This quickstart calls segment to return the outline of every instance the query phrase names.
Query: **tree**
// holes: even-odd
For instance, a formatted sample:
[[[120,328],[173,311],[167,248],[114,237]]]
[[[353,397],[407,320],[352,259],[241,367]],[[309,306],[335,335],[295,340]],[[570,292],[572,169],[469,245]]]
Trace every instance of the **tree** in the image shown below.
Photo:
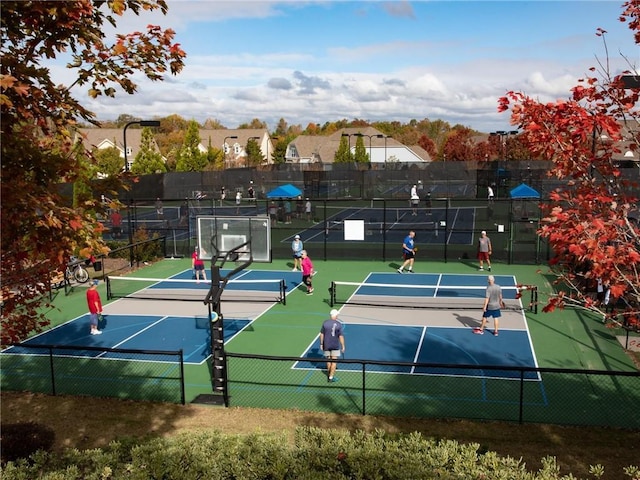
[[[178,154],[176,162],[176,171],[203,171],[207,165],[208,161],[206,155],[201,152],[199,147],[201,143],[201,139],[199,135],[199,125],[195,120],[189,121],[189,123],[183,144]]]
[[[264,122],[256,118],[254,118],[249,124],[245,123],[239,125],[237,129],[267,129],[267,125],[266,122]]]
[[[156,146],[153,133],[151,129],[147,127],[143,127],[141,134],[141,141],[140,150],[136,156],[132,166],[131,171],[136,174],[147,174],[162,173],[166,172],[166,167],[161,155]]]
[[[279,136],[274,145],[274,149],[272,153],[272,159],[275,164],[284,164],[286,161],[286,153],[287,147],[291,141],[295,140],[295,135],[289,134],[283,136]]]
[[[96,162],[97,175],[109,177],[116,176],[121,173],[124,167],[124,158],[122,157],[122,153],[117,147],[110,147],[102,149],[98,149],[92,152],[93,157]]]
[[[545,205],[540,235],[548,239],[554,253],[552,266],[559,292],[549,298],[544,310],[571,305],[597,313],[612,324],[639,328],[640,282],[640,228],[630,215],[639,202],[628,183],[622,176],[614,157],[620,153],[620,144],[624,141],[626,150],[638,151],[640,111],[636,108],[640,95],[640,88],[625,89],[621,74],[614,76],[608,71],[608,61],[591,70],[592,75],[581,80],[572,90],[572,98],[544,104],[519,92],[510,92],[499,101],[499,111],[511,110],[511,123],[523,130],[522,139],[534,153],[554,162],[550,174],[565,181],[565,185],[550,194],[551,203]],[[589,295],[588,288],[599,283],[609,287],[612,298],[625,298],[626,304],[609,316],[603,305]],[[633,31],[636,44],[640,44],[640,1],[625,2],[620,20]],[[596,34],[602,37],[606,49],[605,31],[599,29]],[[600,141],[603,134],[610,140],[605,142]]]
[[[20,340],[35,331],[39,331],[49,322],[38,308],[46,302],[49,276],[55,269],[64,270],[69,254],[98,254],[106,249],[101,239],[102,227],[95,217],[100,205],[97,191],[82,195],[74,209],[69,199],[61,196],[58,186],[61,181],[72,182],[85,176],[82,146],[73,142],[72,133],[78,122],[97,124],[94,114],[72,95],[72,87],[88,85],[88,95],[94,99],[100,96],[115,97],[116,87],[131,95],[137,86],[130,77],[139,72],[152,80],[162,80],[167,71],[175,74],[181,71],[185,54],[173,41],[174,32],[150,25],[143,31],[117,35],[112,45],[107,44],[102,29],[106,21],[116,27],[118,17],[128,9],[135,14],[157,10],[166,13],[167,7],[165,0],[121,0],[113,2],[78,0],[74,2],[39,2],[3,1],[1,6],[0,117],[2,132],[2,159],[1,172],[2,194],[1,267],[3,308],[1,340],[3,344]],[[64,51],[71,59],[66,67],[74,71],[75,82],[68,86],[54,84],[45,62],[56,57]],[[102,181],[98,185],[103,194],[105,187],[115,191],[122,183],[114,181]]]
[[[353,157],[350,150],[349,144],[348,137],[342,135],[339,146],[334,158],[334,163],[349,163],[353,162]]]
[[[250,166],[249,167],[261,165],[265,160],[263,156],[259,145],[254,138],[250,138],[247,142],[245,149],[246,157],[246,166]]]
[[[361,134],[356,134],[357,137],[354,154],[354,161],[358,164],[368,164],[369,160],[364,143],[364,136]]]

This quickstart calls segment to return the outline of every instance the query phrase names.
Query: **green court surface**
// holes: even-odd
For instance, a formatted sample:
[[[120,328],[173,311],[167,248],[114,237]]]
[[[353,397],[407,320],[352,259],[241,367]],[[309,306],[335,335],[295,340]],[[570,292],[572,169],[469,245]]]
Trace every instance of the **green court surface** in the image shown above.
[[[516,420],[524,413],[524,421],[567,424],[591,423],[604,425],[640,427],[640,415],[636,408],[621,412],[601,406],[614,403],[638,405],[640,400],[639,376],[595,376],[572,372],[541,372],[539,380],[522,382],[508,378],[460,375],[455,369],[445,375],[404,375],[362,370],[360,365],[338,368],[339,383],[329,384],[323,371],[324,361],[317,355],[317,368],[303,369],[294,368],[295,360],[289,359],[230,357],[228,367],[230,405],[406,416],[429,416]],[[572,309],[543,313],[542,308],[552,288],[545,275],[546,266],[494,264],[492,274],[514,276],[519,284],[530,284],[538,287],[540,305],[536,314],[524,308],[523,313],[538,368],[588,370],[615,372],[638,372],[613,333],[598,318]],[[286,304],[270,304],[243,330],[225,344],[229,354],[301,358],[316,341],[321,324],[329,315],[329,287],[332,281],[363,282],[371,272],[393,273],[400,263],[396,261],[313,261],[317,274],[313,279],[315,294],[308,297],[302,287],[288,293]],[[48,314],[53,327],[86,314],[85,287],[76,287],[71,294],[58,293]],[[190,402],[200,395],[212,394],[211,363],[185,365],[186,402]],[[414,269],[419,273],[444,273],[486,276],[488,272],[479,272],[474,261],[428,262],[417,260]],[[191,259],[166,259],[139,270],[134,277],[167,278],[190,268]],[[252,270],[292,270],[291,259],[274,259],[271,264],[255,263],[248,267]],[[466,315],[480,321],[482,304],[480,300],[477,310],[466,310]],[[347,362],[358,360],[349,357],[350,331],[348,326],[345,331]],[[466,342],[476,342],[480,338],[461,328]],[[426,318],[438,314],[434,309],[419,310]],[[503,340],[486,335],[481,338],[490,347],[492,340]],[[107,303],[105,288],[103,282],[99,287],[103,302]],[[207,307],[202,304],[202,315],[206,317]],[[408,284],[412,275],[403,274]]]

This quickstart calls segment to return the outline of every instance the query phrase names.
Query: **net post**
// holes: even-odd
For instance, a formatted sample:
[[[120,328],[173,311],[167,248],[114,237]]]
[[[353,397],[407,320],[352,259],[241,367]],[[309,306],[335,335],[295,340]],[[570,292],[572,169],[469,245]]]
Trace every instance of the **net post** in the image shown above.
[[[282,279],[280,283],[280,287],[281,299],[282,297],[281,303],[284,305],[286,305],[286,283],[284,279]]]
[[[106,289],[107,295],[107,300],[111,300],[113,298],[112,294],[110,277],[109,276],[105,276]]]
[[[335,297],[336,291],[335,293],[336,288],[335,285],[335,281],[332,281],[329,289],[330,295],[330,307],[333,307],[335,304]]]

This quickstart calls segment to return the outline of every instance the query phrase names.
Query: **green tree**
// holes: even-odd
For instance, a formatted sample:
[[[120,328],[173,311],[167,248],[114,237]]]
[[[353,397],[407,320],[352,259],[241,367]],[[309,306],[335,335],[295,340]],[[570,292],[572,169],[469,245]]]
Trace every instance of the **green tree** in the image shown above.
[[[131,169],[132,173],[139,174],[147,174],[162,173],[166,172],[166,167],[161,155],[157,148],[151,128],[143,127],[141,134],[141,141],[140,150],[136,156]]]
[[[288,124],[285,120],[284,118],[280,118],[277,125],[275,130],[274,133],[275,136],[282,137],[286,136],[288,132]]]
[[[342,136],[340,142],[339,147],[335,154],[334,163],[349,163],[353,162],[353,156],[351,153],[349,146],[349,142],[348,137]]]
[[[124,167],[124,159],[121,155],[121,151],[115,147],[109,147],[102,149],[97,149],[92,152],[96,165],[97,175],[109,177],[116,176],[121,173]]]
[[[245,152],[247,156],[246,161],[246,165],[250,167],[261,165],[265,160],[260,148],[258,144],[255,139],[251,138],[247,142],[247,144],[245,148]]]
[[[289,134],[282,136],[278,136],[278,139],[274,143],[273,152],[270,152],[273,160],[274,164],[284,164],[286,161],[286,151],[289,143],[295,139],[295,135]]]
[[[364,136],[361,134],[356,134],[357,139],[356,142],[354,156],[354,160],[356,164],[366,164],[370,162],[369,157],[366,150],[364,142]]]
[[[46,301],[50,271],[64,268],[69,254],[97,254],[106,250],[101,238],[101,227],[96,218],[99,194],[83,195],[75,208],[60,194],[59,181],[75,182],[82,177],[83,160],[81,143],[74,145],[72,134],[78,122],[97,125],[94,114],[72,95],[76,87],[89,86],[88,94],[93,100],[100,96],[114,97],[118,89],[132,95],[137,87],[132,78],[138,71],[151,80],[162,80],[167,73],[177,74],[182,70],[185,53],[173,42],[174,32],[150,25],[146,29],[129,34],[117,33],[112,44],[108,44],[103,30],[105,24],[117,26],[118,20],[127,10],[137,15],[158,10],[165,14],[168,6],[164,0],[122,0],[107,2],[77,0],[73,2],[40,2],[2,1],[0,60],[1,181],[2,189],[1,269],[3,305],[1,324],[1,340],[3,344],[23,339],[30,333],[39,331],[49,322],[39,308]],[[56,58],[61,51],[71,58],[67,66],[72,72],[73,83],[67,86],[54,83],[45,62]],[[106,187],[116,191],[121,183],[97,182],[103,194]]]
[[[201,141],[199,134],[199,125],[195,120],[189,121],[189,123],[183,144],[178,154],[176,162],[176,171],[202,171],[206,168],[208,161],[206,155],[201,152],[199,148]]]

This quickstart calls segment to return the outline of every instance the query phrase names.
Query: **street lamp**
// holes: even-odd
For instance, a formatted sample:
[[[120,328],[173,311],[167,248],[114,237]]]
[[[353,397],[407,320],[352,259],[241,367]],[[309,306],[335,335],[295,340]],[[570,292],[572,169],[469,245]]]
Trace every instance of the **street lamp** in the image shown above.
[[[226,147],[228,138],[229,139],[237,139],[238,137],[234,135],[235,136],[230,136],[224,137],[222,149],[223,151],[223,158],[224,168],[226,169],[227,166],[226,161],[227,154]]]
[[[500,142],[503,148],[503,153],[505,162],[507,159],[507,138],[512,135],[516,135],[519,133],[516,129],[512,131],[500,131],[492,132],[488,135],[492,136],[496,136],[500,138]]]
[[[360,134],[356,134],[359,136],[364,136],[369,138],[369,161],[371,164],[372,160],[372,138],[385,138],[385,144],[386,142],[386,138],[385,136],[381,134],[372,135]]]
[[[384,161],[385,167],[386,169],[387,159],[387,140],[388,138],[392,138],[392,136],[388,135],[386,136],[384,136]]]
[[[503,151],[503,156],[506,163],[507,159],[507,140],[509,136],[516,135],[519,133],[516,129],[511,131],[500,131],[492,132],[488,135],[495,137],[499,137],[500,141]],[[500,177],[501,177],[500,166],[500,159],[498,159],[498,167],[496,172],[498,179],[498,187],[502,186],[503,181]],[[498,196],[498,192],[496,192],[496,196]],[[504,181],[506,181],[505,177]]]
[[[127,149],[126,132],[128,127],[132,125],[137,124],[143,127],[160,127],[160,121],[156,120],[139,120],[137,121],[132,121],[127,123],[124,127],[123,133],[124,145],[125,172],[129,172],[129,164],[127,158]]]
[[[126,132],[128,127],[132,125],[137,124],[143,127],[160,127],[160,121],[156,120],[138,120],[129,122],[124,127],[123,132],[124,154],[125,172],[129,172],[129,165],[127,155],[127,149]],[[133,242],[132,213],[133,199],[130,195],[128,213],[128,237],[130,253],[130,266],[133,266],[134,260],[134,252],[132,246]]]

